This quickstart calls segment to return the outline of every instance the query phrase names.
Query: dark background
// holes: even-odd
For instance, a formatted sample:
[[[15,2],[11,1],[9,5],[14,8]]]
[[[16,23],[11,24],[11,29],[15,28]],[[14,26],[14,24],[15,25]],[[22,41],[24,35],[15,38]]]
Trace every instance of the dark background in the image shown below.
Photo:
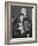
[[[32,17],[32,7],[28,7],[20,6],[11,6],[11,16],[13,17],[17,16],[21,13],[21,9],[24,8],[26,8],[26,11],[27,15],[31,21]]]

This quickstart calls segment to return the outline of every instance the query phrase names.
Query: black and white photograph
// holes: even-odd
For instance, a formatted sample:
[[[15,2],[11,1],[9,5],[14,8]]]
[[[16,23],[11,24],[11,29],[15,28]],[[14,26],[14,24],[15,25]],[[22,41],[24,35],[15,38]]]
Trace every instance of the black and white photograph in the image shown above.
[[[32,5],[32,3],[28,3],[16,2],[6,2],[5,5],[5,43],[8,44],[13,44],[26,43],[33,43],[37,42],[37,4],[33,3]]]
[[[11,6],[11,10],[12,22],[12,34],[13,38],[25,38],[32,37],[32,7],[25,7],[21,6],[23,7],[19,6]]]

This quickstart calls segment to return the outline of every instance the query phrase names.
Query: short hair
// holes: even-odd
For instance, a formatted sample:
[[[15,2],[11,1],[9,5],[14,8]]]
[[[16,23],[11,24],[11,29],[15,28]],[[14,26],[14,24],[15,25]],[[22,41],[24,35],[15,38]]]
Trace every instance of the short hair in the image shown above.
[[[20,16],[18,17],[23,16],[25,15],[22,13],[18,15]]]

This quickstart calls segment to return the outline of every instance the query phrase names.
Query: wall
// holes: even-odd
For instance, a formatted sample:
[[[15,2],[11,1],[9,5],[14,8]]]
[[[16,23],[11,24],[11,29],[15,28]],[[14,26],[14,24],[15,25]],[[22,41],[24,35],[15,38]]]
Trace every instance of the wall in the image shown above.
[[[5,43],[5,1],[7,1],[7,0],[0,0],[0,46],[5,46],[4,42]],[[15,1],[15,2],[30,2],[30,3],[38,3],[38,0],[10,0],[10,1]],[[35,43],[32,43],[32,44],[21,44],[21,45],[13,45],[13,46],[37,46],[38,44]],[[37,26],[37,30],[38,30],[38,26]],[[37,19],[38,19],[38,16],[37,16]],[[37,23],[38,23],[38,20],[37,20]],[[38,36],[37,39],[38,39]],[[38,31],[37,32],[38,33]],[[9,0],[8,0],[9,1]],[[37,34],[38,35],[38,34]]]

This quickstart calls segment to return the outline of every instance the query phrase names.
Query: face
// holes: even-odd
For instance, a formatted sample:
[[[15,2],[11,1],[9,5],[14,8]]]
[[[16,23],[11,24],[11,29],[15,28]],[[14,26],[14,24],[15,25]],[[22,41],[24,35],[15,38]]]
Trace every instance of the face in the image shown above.
[[[24,16],[22,14],[20,17],[21,22],[22,21],[23,21]]]
[[[25,29],[26,31],[30,30],[31,23],[30,22],[26,20],[24,23]]]

